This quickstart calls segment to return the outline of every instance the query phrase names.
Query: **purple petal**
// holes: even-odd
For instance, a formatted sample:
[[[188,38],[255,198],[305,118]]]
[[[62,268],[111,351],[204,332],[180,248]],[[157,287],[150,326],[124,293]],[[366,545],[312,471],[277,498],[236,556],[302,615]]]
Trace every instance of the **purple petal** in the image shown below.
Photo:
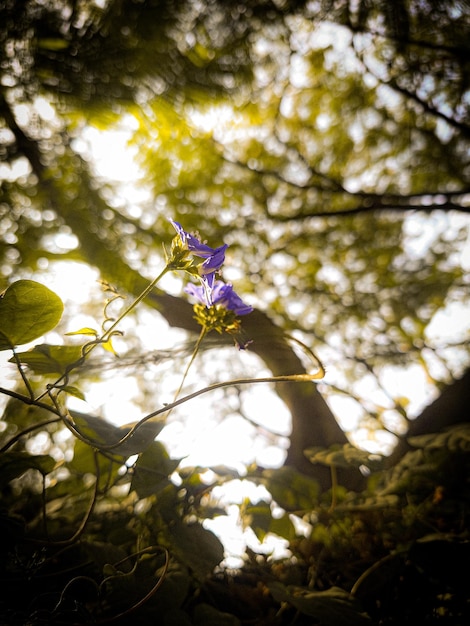
[[[215,282],[215,272],[210,272],[212,273],[205,273],[201,278],[201,279],[205,286],[206,291],[208,291],[212,293]]]
[[[225,258],[225,251],[229,245],[225,244],[224,245],[214,250],[212,250],[212,254],[208,256],[201,266],[200,270],[202,274],[210,273],[216,270],[220,269],[224,262]],[[203,255],[195,252],[194,253],[199,256]]]
[[[188,250],[197,256],[204,258],[209,259],[215,254],[219,254],[225,251],[227,245],[215,249],[203,243],[195,236],[189,233],[177,222],[170,219],[169,221],[174,227],[184,244],[188,245]],[[223,256],[220,265],[215,269],[219,269],[223,262],[224,258]]]
[[[219,304],[235,312],[236,315],[246,315],[253,311],[253,307],[246,305],[234,290],[232,284],[226,284],[221,281],[216,281],[212,289],[212,302],[215,304]]]
[[[185,287],[184,291],[195,298],[201,303],[207,306],[211,306],[210,305],[207,299],[207,290],[205,290],[203,286],[199,286],[192,284],[194,283],[190,283]]]

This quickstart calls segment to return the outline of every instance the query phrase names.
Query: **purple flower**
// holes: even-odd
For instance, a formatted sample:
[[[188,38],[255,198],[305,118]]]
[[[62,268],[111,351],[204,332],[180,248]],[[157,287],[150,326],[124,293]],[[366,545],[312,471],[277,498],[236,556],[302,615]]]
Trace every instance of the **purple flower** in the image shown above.
[[[232,311],[237,315],[244,315],[252,313],[253,307],[246,305],[234,290],[232,284],[227,284],[217,279],[211,286],[207,285],[197,286],[193,284],[188,284],[185,291],[207,307],[218,305]]]
[[[246,305],[234,290],[232,285],[224,283],[221,281],[216,281],[213,286],[211,294],[211,297],[213,304],[219,304],[232,311],[237,315],[245,315],[251,313],[253,309],[253,307]]]
[[[220,269],[224,262],[225,258],[225,251],[229,246],[225,244],[215,249],[201,242],[198,237],[185,231],[180,224],[170,219],[171,222],[180,238],[183,245],[195,256],[205,259],[199,269],[202,276],[212,275],[210,281],[214,282],[214,272]]]

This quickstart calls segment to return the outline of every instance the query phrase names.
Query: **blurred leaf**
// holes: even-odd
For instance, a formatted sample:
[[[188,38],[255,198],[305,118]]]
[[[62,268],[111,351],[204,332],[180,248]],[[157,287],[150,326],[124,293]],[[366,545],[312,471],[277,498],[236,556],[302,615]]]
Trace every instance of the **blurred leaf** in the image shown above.
[[[67,386],[61,387],[61,391],[73,396],[81,400],[86,401],[86,399],[85,395],[80,389],[75,386],[65,385]]]
[[[118,427],[103,418],[87,414],[71,411],[70,413],[77,428],[80,433],[94,442],[99,446],[100,444],[104,446],[114,446],[108,451],[112,454],[117,454],[121,456],[126,457],[143,452],[153,441],[163,428],[163,422],[156,422],[148,421],[138,425],[133,435],[118,445],[115,445],[124,438],[136,423],[134,423]]]
[[[27,365],[34,372],[40,374],[62,374],[66,372],[67,367],[79,360],[82,357],[81,346],[64,346],[58,345],[42,344],[33,348],[26,352],[17,353],[20,362]],[[15,359],[11,358],[8,362],[15,362]]]
[[[363,450],[361,450],[350,444],[344,444],[342,447],[334,446],[332,448],[326,449],[315,447],[308,448],[304,452],[307,458],[313,463],[320,463],[325,465],[346,468],[357,468],[365,466],[371,469],[379,469],[381,465],[382,457]]]
[[[134,466],[134,473],[131,485],[131,489],[135,490],[141,499],[156,493],[166,487],[170,482],[170,477],[179,464],[180,460],[171,459],[166,449],[161,442],[153,441],[139,457]]]
[[[180,561],[188,566],[192,570],[196,577],[202,580],[213,571],[216,566],[221,562],[224,557],[224,547],[218,538],[210,531],[206,529],[199,523],[186,524],[177,519],[168,526],[168,535],[171,539],[171,548]]]
[[[278,582],[268,583],[268,588],[276,601],[289,603],[302,613],[315,618],[323,626],[364,626],[373,624],[369,617],[363,613],[358,602],[352,595],[340,588],[334,587],[322,592],[314,592],[302,587],[292,586],[287,587]]]
[[[41,284],[31,280],[19,280],[10,285],[3,294],[0,300],[0,350],[10,349],[15,346],[28,343],[50,331],[58,324],[62,315],[64,306],[60,298],[53,292]]]
[[[235,479],[240,478],[240,473],[236,469],[223,465],[218,465],[216,466],[211,466],[207,469],[209,469],[219,476],[224,477],[229,477]]]
[[[12,480],[19,477],[27,471],[31,469],[38,470],[41,474],[45,475],[49,473],[56,467],[57,463],[50,455],[31,455],[25,452],[5,452],[0,455],[0,485],[3,487]]]
[[[261,543],[269,532],[277,535],[290,541],[294,539],[296,535],[294,526],[287,512],[273,517],[272,511],[269,503],[261,501],[255,504],[248,504],[242,507],[241,513],[245,527],[250,527],[256,535],[258,539]]]
[[[118,476],[118,473],[126,458],[116,456],[115,460],[96,451],[89,445],[77,439],[74,446],[74,454],[72,460],[67,464],[70,471],[80,475],[89,474],[98,476],[100,490],[105,490],[114,484]]]
[[[179,610],[184,604],[186,598],[191,587],[192,580],[186,566],[173,559],[172,559],[161,585],[153,598],[149,601],[149,606],[157,607],[160,615],[165,615],[164,625],[166,626],[167,616],[171,613],[176,620],[175,615],[180,616]],[[162,569],[156,574],[161,576]],[[177,621],[174,626],[180,626]],[[174,622],[168,622],[173,624]]]
[[[101,571],[105,565],[119,562],[124,560],[127,556],[126,551],[121,547],[107,542],[99,541],[88,541],[81,541],[81,546],[87,555],[98,567]],[[127,567],[128,570],[132,567],[129,561],[122,567],[123,571]]]
[[[404,566],[404,558],[403,554],[391,554],[378,561],[375,561],[370,568],[363,572],[354,588],[354,596],[363,601],[369,597],[376,597],[381,594],[383,590],[389,588],[391,581],[400,574]]]
[[[317,504],[320,489],[317,481],[298,472],[292,467],[287,466],[277,469],[271,469],[262,471],[262,481],[277,503],[284,509],[291,512],[307,510],[311,510]]]
[[[29,405],[16,398],[10,398],[8,401],[2,416],[2,421],[11,426],[11,431],[18,431],[29,427],[34,424],[50,419],[57,419],[57,416],[51,413],[44,408],[33,405]]]
[[[283,515],[273,517],[269,526],[268,532],[279,536],[285,539],[290,542],[295,539],[296,535],[295,527],[290,517],[287,513],[281,514]]]
[[[470,423],[462,423],[451,427],[440,433],[434,433],[418,436],[408,438],[410,445],[417,448],[438,449],[446,448],[451,452],[463,451],[464,452],[470,452]]]

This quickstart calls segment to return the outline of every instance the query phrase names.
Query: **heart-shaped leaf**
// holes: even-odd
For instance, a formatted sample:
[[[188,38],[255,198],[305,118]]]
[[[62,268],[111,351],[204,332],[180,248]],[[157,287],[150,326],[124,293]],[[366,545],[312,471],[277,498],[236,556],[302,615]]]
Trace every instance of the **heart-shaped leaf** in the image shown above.
[[[8,287],[0,299],[0,350],[11,349],[16,346],[28,343],[43,335],[54,328],[58,323],[62,315],[64,306],[59,296],[46,287],[34,281],[28,280],[19,280]]]

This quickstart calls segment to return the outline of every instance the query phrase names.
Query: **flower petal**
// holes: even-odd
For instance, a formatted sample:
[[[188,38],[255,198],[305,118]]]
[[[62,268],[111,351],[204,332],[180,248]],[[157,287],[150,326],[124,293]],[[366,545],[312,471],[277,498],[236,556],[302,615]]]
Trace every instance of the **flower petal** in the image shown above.
[[[201,303],[207,306],[211,306],[210,305],[207,299],[207,290],[202,286],[198,286],[192,283],[190,283],[185,287],[184,291],[195,298]]]
[[[212,249],[212,254],[208,256],[199,269],[202,275],[213,272],[221,268],[224,262],[225,258],[225,251],[229,245],[225,244],[213,250]],[[195,252],[193,253],[199,256],[203,255]]]
[[[198,237],[189,233],[177,222],[171,219],[170,222],[176,230],[184,245],[187,245],[188,250],[192,252],[193,254],[202,258],[210,259],[215,254],[220,255],[221,250],[223,253],[228,246],[226,245],[219,248],[215,249],[201,242]],[[224,255],[220,263],[217,269],[222,265],[224,259]]]
[[[234,290],[232,284],[226,284],[221,281],[216,281],[212,289],[212,300],[213,304],[219,304],[232,311],[237,315],[245,315],[250,313],[254,309],[249,305],[245,304]]]

